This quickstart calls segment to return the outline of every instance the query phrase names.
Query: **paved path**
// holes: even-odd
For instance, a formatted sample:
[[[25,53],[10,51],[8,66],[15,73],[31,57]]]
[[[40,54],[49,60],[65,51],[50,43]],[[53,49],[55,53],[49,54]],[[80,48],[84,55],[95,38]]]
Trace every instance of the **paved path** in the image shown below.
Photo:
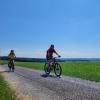
[[[32,70],[32,69],[17,67],[16,65],[16,69],[15,72],[7,72],[8,68],[6,65],[4,66],[0,66],[0,73],[4,76],[6,81],[9,83],[10,87],[17,91],[16,92],[18,96],[21,100],[100,100],[100,83],[98,82],[99,83],[83,80],[77,78],[73,78],[65,76],[60,77],[62,78],[53,77],[49,77],[45,78],[41,77],[41,73],[42,75],[43,73],[42,71]]]

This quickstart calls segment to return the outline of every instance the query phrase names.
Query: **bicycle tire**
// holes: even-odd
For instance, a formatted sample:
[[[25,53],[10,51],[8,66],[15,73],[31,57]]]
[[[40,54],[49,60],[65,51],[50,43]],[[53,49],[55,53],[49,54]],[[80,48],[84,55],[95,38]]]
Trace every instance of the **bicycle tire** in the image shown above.
[[[62,69],[60,64],[59,63],[55,63],[54,68],[54,72],[57,77],[60,77],[62,73]]]
[[[51,71],[49,67],[48,68],[48,63],[45,63],[44,68],[45,73],[49,75]]]

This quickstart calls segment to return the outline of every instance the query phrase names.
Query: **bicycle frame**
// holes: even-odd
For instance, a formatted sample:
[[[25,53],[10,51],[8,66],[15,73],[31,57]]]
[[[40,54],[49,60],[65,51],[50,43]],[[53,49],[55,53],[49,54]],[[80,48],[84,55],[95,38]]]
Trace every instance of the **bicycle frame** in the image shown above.
[[[55,65],[57,63],[56,58],[58,57],[54,57],[52,60],[53,65]]]

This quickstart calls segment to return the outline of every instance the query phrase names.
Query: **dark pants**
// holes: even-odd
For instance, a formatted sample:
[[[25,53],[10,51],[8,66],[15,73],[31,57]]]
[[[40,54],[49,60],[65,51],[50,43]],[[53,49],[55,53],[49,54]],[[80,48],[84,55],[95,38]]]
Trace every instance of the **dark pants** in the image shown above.
[[[9,70],[13,69],[12,70],[13,72],[15,68],[14,67],[14,60],[12,59],[10,59],[8,63]]]

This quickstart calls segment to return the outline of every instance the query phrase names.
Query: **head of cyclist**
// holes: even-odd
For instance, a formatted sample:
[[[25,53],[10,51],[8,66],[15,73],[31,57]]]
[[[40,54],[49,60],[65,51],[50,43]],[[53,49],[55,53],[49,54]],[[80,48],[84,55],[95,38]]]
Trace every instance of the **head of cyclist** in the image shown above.
[[[10,53],[14,53],[14,50],[11,50]]]
[[[50,48],[54,49],[54,45],[52,43],[50,47]]]
[[[55,53],[57,53],[55,54],[59,56],[57,57],[61,57],[56,51],[54,48],[54,46],[55,45],[51,44],[50,49],[52,49],[52,56],[54,52]]]

